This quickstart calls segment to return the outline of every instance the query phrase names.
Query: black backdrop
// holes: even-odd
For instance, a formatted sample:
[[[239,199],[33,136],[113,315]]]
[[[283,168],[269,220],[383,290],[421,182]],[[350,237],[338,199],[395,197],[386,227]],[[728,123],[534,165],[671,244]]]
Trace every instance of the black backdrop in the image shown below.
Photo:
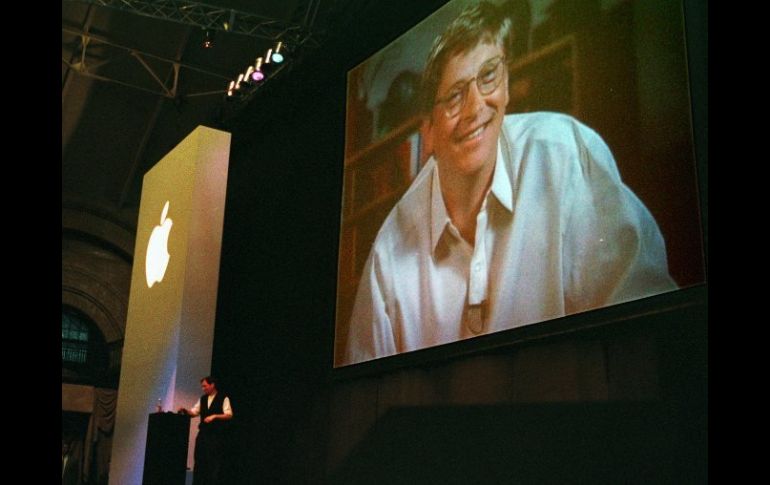
[[[338,241],[341,202],[346,84],[346,72],[444,4],[443,0],[424,0],[419,2],[338,0],[330,11],[323,49],[305,52],[303,61],[263,87],[243,111],[225,122],[211,122],[233,133],[225,219],[213,359],[213,370],[231,396],[237,417],[231,470],[235,483],[284,483],[291,472],[289,463],[297,463],[292,442],[294,427],[305,422],[311,407],[332,383],[330,377],[332,364]],[[705,70],[706,2],[685,2],[688,25],[691,76],[693,80],[694,121],[705,245],[707,255],[707,111]],[[705,333],[696,336],[696,345],[688,349],[704,361]],[[318,456],[306,458],[308,464],[323,462],[323,439],[317,443]],[[699,386],[688,395],[688,406],[705,396]],[[705,367],[683,371],[679,378],[695,373],[705,380]],[[692,325],[705,328],[705,314],[698,312]]]
[[[234,454],[234,475],[242,480],[254,475],[256,482],[280,481],[287,475],[285,454],[290,452],[291,430],[317,393],[327,384],[332,362],[338,243],[341,203],[346,85],[347,71],[446,2],[434,0],[417,2],[338,1],[330,12],[323,50],[305,52],[303,62],[266,84],[242,112],[222,127],[233,132],[225,217],[213,363],[213,371],[220,375],[231,395],[238,416],[239,451]]]

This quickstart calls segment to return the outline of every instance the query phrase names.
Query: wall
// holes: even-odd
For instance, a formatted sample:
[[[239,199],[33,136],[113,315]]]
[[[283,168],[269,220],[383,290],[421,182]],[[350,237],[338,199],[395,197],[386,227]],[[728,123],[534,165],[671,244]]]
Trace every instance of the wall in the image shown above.
[[[116,386],[119,373],[131,272],[131,261],[133,250],[133,233],[99,208],[89,208],[81,206],[71,200],[64,200],[62,210],[62,303],[77,309],[90,318],[97,326],[109,348],[109,369],[96,379],[99,386]]]

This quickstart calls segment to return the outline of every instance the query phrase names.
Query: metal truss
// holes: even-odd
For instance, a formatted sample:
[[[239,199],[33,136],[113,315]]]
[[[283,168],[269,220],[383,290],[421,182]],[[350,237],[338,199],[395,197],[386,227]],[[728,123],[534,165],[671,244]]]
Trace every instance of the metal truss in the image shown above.
[[[64,1],[85,3],[123,11],[147,17],[170,21],[211,30],[216,30],[275,41],[282,40],[295,46],[304,45],[311,37],[310,32],[301,25],[277,20],[253,14],[192,1],[174,0],[62,0]],[[310,0],[306,20],[317,7],[317,0]]]
[[[116,43],[104,37],[78,30],[63,27],[61,32],[74,36],[78,39],[78,45],[71,59],[62,59],[63,63],[82,76],[114,83],[171,99],[177,98],[179,94],[177,88],[181,71],[185,69],[207,76],[220,79],[225,87],[229,77],[202,67],[180,62],[179,60],[155,55],[138,49]],[[106,57],[94,56],[88,53],[88,49],[98,45],[107,46],[134,58],[149,74],[157,84],[160,90],[153,90],[148,87],[126,82],[119,79],[98,74],[98,69],[109,62],[113,62],[119,57],[114,55]],[[148,64],[147,59],[151,59],[172,70],[171,83],[161,80],[168,75],[158,71]],[[185,98],[213,95],[222,95],[227,91],[223,88],[219,90],[201,92],[185,93]]]
[[[61,60],[68,67],[62,87],[64,93],[72,73],[98,80],[113,83],[170,99],[216,96],[224,96],[230,77],[203,67],[181,62],[181,49],[174,58],[157,55],[131,46],[124,45],[89,31],[94,9],[90,8],[82,27],[62,26],[62,32],[74,40],[70,42],[71,56]],[[146,17],[175,22],[181,24],[274,41],[280,40],[291,46],[292,58],[296,58],[301,47],[318,47],[318,40],[311,37],[310,28],[315,20],[320,0],[306,0],[307,9],[301,25],[262,17],[257,15],[191,1],[175,0],[62,0],[71,3],[78,2],[122,11]],[[140,84],[113,76],[102,74],[100,68],[108,63],[125,62],[125,58],[133,58],[149,75],[153,81],[149,84]],[[221,89],[181,93],[178,88],[181,74],[186,70],[223,82]],[[232,97],[241,102],[248,101],[260,87],[288,66],[282,65],[267,74],[267,78],[259,86],[249,85]]]

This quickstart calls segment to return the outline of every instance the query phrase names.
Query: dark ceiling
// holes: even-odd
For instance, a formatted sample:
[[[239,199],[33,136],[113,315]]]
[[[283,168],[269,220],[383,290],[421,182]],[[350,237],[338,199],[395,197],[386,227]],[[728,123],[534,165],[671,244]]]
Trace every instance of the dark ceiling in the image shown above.
[[[199,25],[214,17],[181,17],[177,14],[188,5],[192,8],[202,4],[196,2],[131,0],[124,2],[101,0],[80,1],[62,0],[62,208],[86,211],[115,222],[130,230],[135,227],[143,175],[198,125],[218,126],[244,106],[246,101],[227,101],[224,94],[230,81],[280,39],[290,47],[288,65],[301,62],[303,50],[318,46],[324,35],[322,25],[332,1],[308,0],[272,0],[259,2],[243,0],[211,0],[202,5],[222,7],[236,20],[249,18],[261,26],[250,35],[219,29],[214,31],[214,45],[207,49],[202,47],[205,30]],[[146,10],[148,6],[165,5],[165,10]],[[258,89],[247,101],[252,102],[259,94]],[[267,83],[280,81],[277,75]]]

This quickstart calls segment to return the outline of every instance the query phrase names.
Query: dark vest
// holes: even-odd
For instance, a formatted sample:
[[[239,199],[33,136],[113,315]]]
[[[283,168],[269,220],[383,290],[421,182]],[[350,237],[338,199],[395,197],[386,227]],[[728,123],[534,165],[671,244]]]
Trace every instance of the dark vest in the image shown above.
[[[208,405],[208,396],[204,394],[201,396],[200,403],[200,417],[199,428],[200,430],[209,429],[218,429],[226,421],[215,420],[210,423],[205,423],[204,419],[210,415],[223,414],[223,404],[226,396],[223,392],[218,391],[213,400],[210,408]]]

